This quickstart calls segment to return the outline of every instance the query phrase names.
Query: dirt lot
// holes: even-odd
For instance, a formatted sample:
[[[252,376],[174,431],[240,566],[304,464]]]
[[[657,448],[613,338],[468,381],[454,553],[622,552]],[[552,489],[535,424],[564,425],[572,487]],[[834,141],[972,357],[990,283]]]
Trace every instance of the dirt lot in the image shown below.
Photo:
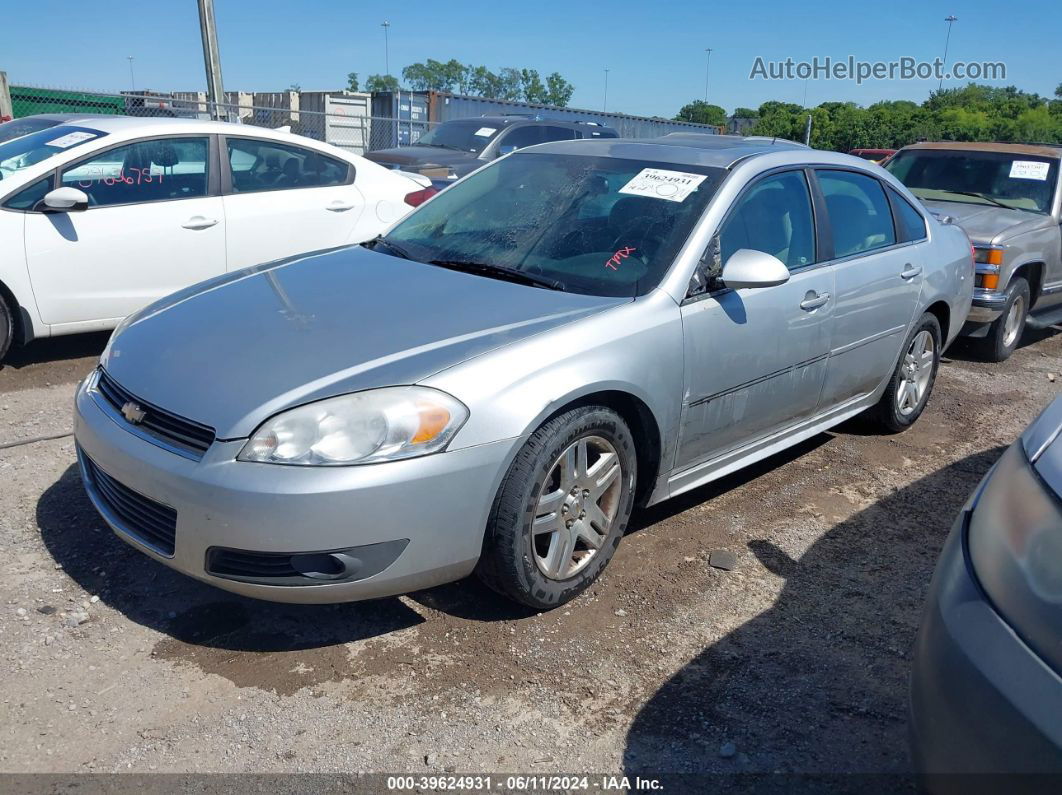
[[[526,773],[712,771],[906,771],[905,706],[909,653],[935,557],[959,507],[990,464],[1062,386],[1062,335],[1027,334],[1024,347],[1002,366],[980,363],[959,348],[942,367],[928,410],[914,429],[900,436],[880,436],[856,421],[750,470],[638,515],[603,581],[573,604],[544,616],[516,609],[472,581],[378,602],[322,607],[279,606],[242,599],[191,581],[143,557],[106,530],[79,486],[70,437],[0,449],[0,652],[5,672],[0,687],[0,771],[501,771]],[[73,386],[92,367],[104,336],[36,343],[0,372],[0,445],[68,430]],[[729,572],[709,567],[706,556],[717,548],[736,552],[739,567]]]

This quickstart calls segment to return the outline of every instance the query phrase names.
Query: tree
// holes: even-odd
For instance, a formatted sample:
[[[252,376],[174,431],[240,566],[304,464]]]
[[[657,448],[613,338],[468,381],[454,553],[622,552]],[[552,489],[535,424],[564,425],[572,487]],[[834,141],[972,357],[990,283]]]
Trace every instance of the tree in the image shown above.
[[[537,70],[529,69],[521,69],[521,88],[523,100],[530,103],[544,104],[547,100],[547,91],[546,87],[543,83]]]
[[[353,92],[359,92],[359,80],[357,72],[352,72],[347,74],[348,82],[347,90]]]
[[[725,110],[720,106],[707,103],[701,100],[694,100],[680,109],[674,120],[721,126],[727,124],[727,115]]]
[[[365,90],[369,92],[394,92],[400,89],[399,81],[394,77],[390,75],[383,75],[375,74],[369,76],[366,81]]]
[[[467,82],[467,75],[468,67],[453,59],[445,63],[429,58],[425,62],[412,64],[402,69],[402,76],[414,90],[430,90],[451,92]]]
[[[546,104],[562,107],[567,106],[575,89],[575,87],[558,73],[554,72],[546,77]]]

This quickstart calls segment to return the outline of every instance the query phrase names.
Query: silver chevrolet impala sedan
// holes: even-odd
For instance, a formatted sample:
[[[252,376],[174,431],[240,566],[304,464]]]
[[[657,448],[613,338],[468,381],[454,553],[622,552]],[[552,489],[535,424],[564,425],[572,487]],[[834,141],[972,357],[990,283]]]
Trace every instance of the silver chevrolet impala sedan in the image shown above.
[[[202,581],[252,597],[304,603],[346,601],[403,593],[478,573],[496,591],[540,610],[564,604],[597,578],[618,548],[633,507],[671,498],[775,453],[866,410],[892,432],[914,424],[928,401],[942,351],[963,325],[971,302],[974,268],[970,243],[961,228],[936,221],[896,178],[863,160],[781,141],[686,134],[651,140],[586,140],[537,145],[502,158],[449,187],[371,243],[297,257],[239,271],[179,292],[127,318],[76,395],[76,437],[82,478],[91,501],[119,536],[153,558]]]

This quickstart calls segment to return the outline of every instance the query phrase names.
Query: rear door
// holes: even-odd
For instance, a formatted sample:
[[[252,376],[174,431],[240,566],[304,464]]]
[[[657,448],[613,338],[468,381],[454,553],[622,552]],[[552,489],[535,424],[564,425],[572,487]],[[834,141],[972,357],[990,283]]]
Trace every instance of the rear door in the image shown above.
[[[782,171],[762,177],[743,192],[721,226],[715,242],[720,266],[738,249],[752,249],[772,254],[786,264],[791,273],[788,283],[772,287],[732,290],[724,287],[683,303],[682,310],[686,373],[685,403],[676,465],[681,469],[719,456],[811,417],[816,412],[830,349],[834,285],[833,269],[820,263],[811,194],[804,169]]]
[[[354,167],[348,162],[322,154],[309,148],[265,139],[225,136],[222,153],[227,165],[224,202],[227,225],[227,251],[230,270],[253,265],[301,253],[338,246],[350,242],[359,220],[366,213],[365,198],[354,182]]]
[[[79,189],[89,197],[89,208],[81,213],[29,212],[25,224],[25,247],[30,277],[42,320],[51,325],[122,318],[158,298],[193,283],[226,272],[223,200],[218,195],[212,135],[157,137],[111,147],[88,156],[61,169],[60,185]]]
[[[832,240],[836,295],[832,350],[822,398],[824,408],[855,400],[873,391],[892,372],[918,303],[928,246],[923,218],[909,205],[917,219],[907,218],[914,231],[906,232],[895,222],[886,187],[876,178],[861,172],[836,169],[817,169],[815,173],[822,193]],[[921,224],[919,239],[904,239],[918,234],[918,220]],[[907,204],[897,193],[894,200]]]

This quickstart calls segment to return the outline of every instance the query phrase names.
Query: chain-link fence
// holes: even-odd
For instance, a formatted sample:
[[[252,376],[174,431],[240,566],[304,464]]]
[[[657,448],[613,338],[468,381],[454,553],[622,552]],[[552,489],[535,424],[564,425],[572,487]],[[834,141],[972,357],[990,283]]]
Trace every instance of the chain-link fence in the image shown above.
[[[225,101],[216,105],[217,113],[211,113],[215,106],[207,101],[205,92],[103,92],[11,85],[9,89],[14,118],[47,113],[84,113],[149,117],[189,118],[206,120],[217,118],[225,121],[273,129],[288,128],[293,133],[328,143],[357,154],[375,150],[415,144],[435,123],[408,114],[408,118],[372,116],[372,96],[366,93],[338,92],[226,92]]]

